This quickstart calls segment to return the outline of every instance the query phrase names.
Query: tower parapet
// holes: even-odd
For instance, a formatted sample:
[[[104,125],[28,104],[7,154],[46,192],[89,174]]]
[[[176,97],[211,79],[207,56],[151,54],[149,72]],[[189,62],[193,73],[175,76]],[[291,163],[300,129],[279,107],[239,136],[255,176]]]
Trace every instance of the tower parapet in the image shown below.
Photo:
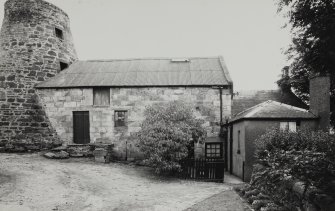
[[[5,4],[5,14],[0,34],[0,143],[0,147],[12,148],[16,146],[18,142],[33,142],[38,144],[42,144],[46,142],[51,142],[57,137],[53,129],[52,129],[43,109],[39,102],[38,96],[34,87],[38,83],[54,76],[67,66],[77,60],[77,57],[73,42],[68,15],[63,11],[57,7],[43,0],[8,0]]]

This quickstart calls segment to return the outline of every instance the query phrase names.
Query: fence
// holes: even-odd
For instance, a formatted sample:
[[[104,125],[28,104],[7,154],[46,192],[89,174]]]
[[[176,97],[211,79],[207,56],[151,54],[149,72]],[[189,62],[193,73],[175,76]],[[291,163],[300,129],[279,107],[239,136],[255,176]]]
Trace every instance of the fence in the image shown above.
[[[182,171],[180,174],[181,177],[185,179],[190,179],[206,181],[221,182],[225,181],[224,180],[224,160],[222,159],[186,159],[182,161],[181,162]]]

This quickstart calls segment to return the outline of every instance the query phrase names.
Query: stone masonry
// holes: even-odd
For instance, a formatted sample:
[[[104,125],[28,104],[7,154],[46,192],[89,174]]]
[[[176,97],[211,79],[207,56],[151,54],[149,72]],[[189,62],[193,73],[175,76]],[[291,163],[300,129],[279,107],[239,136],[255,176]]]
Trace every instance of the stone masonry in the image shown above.
[[[136,140],[131,137],[135,132],[139,131],[141,123],[144,118],[143,114],[145,107],[157,103],[162,103],[177,100],[182,100],[191,104],[195,109],[197,118],[205,119],[204,127],[206,128],[208,137],[218,137],[220,130],[220,93],[218,89],[206,88],[149,88],[110,88],[110,106],[93,106],[93,88],[47,89],[38,89],[40,97],[48,118],[62,140],[67,144],[73,143],[73,111],[89,111],[90,129],[90,135],[91,143],[105,143],[114,144],[114,150],[113,154],[118,157],[125,157],[125,149],[127,148],[128,158],[138,157],[140,154],[137,149],[136,144]],[[222,100],[223,120],[231,115],[231,94],[229,89],[224,89],[222,95]],[[127,127],[114,127],[114,110],[127,110]]]
[[[33,149],[35,149],[47,147],[57,139],[56,133],[52,128],[39,101],[39,98],[34,87],[38,83],[54,76],[60,71],[60,62],[70,64],[76,60],[77,58],[71,35],[68,16],[60,9],[53,5],[42,0],[8,0],[5,4],[5,15],[2,26],[0,36],[0,146],[12,151],[24,151],[27,144]]]

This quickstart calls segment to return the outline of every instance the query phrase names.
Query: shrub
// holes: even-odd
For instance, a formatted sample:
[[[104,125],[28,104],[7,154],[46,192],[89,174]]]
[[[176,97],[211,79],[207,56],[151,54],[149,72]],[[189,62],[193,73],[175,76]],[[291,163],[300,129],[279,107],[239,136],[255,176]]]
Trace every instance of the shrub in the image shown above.
[[[156,173],[172,173],[182,170],[179,161],[185,158],[193,156],[194,150],[194,141],[202,141],[205,137],[206,133],[202,126],[203,121],[195,118],[192,107],[184,102],[180,101],[176,101],[164,104],[155,104],[145,109],[145,119],[141,125],[141,129],[137,134],[139,141],[139,147],[145,156],[145,163],[155,168]]]
[[[335,140],[334,136],[322,131],[312,132],[314,131],[301,130],[297,132],[285,132],[278,130],[272,130],[262,136],[256,140],[256,161],[266,167],[254,173],[252,183],[260,188],[267,194],[271,195],[276,202],[282,204],[286,204],[290,203],[298,207],[300,202],[284,184],[297,180],[304,182],[308,186],[314,186],[331,195],[334,195],[334,191],[328,186],[335,178]]]

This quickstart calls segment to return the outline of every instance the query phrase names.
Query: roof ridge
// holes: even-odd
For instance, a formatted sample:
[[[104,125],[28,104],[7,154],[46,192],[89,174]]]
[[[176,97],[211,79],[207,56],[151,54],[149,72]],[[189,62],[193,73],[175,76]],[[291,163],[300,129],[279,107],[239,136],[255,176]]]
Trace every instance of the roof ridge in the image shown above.
[[[215,72],[219,72],[219,70],[191,70],[193,71],[185,70],[176,70],[160,71],[154,71],[156,70],[148,71],[141,71],[135,70],[137,71],[127,71],[127,73],[131,73],[134,72],[138,73],[143,72],[143,73],[148,72],[186,72],[184,73],[189,72],[211,72],[211,71]],[[108,72],[85,72],[85,74],[91,74],[104,73],[108,74],[117,73],[123,73],[123,71],[110,71]],[[82,72],[75,72],[73,73],[64,73],[67,74],[82,74]]]
[[[110,59],[101,59],[83,60],[79,60],[76,62],[105,62],[120,61],[124,61],[141,60],[164,60],[181,59],[185,59],[183,58],[192,59],[220,59],[220,56],[216,56],[198,57],[192,57],[182,56],[180,57],[150,57],[132,58],[128,58]]]

